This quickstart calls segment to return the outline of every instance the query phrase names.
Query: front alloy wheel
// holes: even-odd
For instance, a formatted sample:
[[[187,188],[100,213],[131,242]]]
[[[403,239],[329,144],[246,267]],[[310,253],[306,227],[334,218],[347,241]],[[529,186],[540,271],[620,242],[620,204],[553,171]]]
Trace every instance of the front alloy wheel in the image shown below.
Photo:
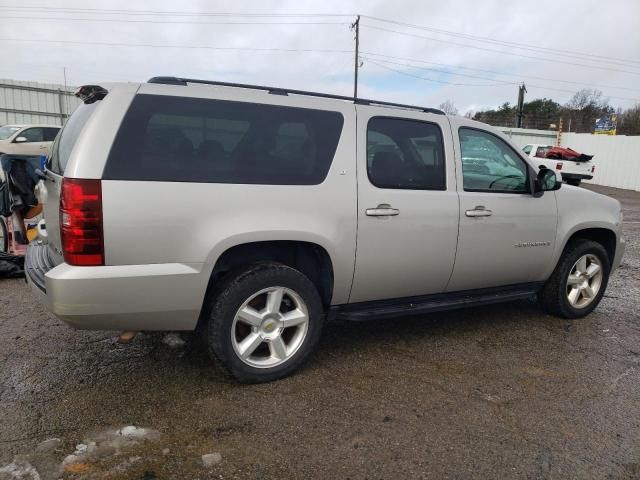
[[[589,314],[599,303],[603,296],[607,286],[610,269],[610,258],[603,245],[592,240],[579,238],[572,241],[568,244],[551,276],[537,295],[543,307],[548,312],[566,318],[581,318]]]
[[[602,266],[599,259],[594,254],[585,254],[578,259],[573,266],[567,279],[567,298],[571,306],[578,309],[587,307],[597,296],[601,286],[603,277]]]

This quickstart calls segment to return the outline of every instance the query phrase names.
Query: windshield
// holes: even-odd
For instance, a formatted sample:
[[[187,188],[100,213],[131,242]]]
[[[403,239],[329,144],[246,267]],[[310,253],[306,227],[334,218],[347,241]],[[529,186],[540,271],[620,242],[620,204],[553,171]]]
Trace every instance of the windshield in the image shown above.
[[[11,137],[14,133],[18,131],[22,127],[12,126],[3,126],[5,127],[0,127],[0,140],[5,140]]]

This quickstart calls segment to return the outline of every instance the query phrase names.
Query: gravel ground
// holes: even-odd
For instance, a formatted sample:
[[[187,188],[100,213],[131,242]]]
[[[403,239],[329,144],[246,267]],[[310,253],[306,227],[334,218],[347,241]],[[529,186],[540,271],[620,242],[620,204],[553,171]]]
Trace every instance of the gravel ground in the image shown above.
[[[300,373],[279,382],[255,386],[240,385],[213,368],[202,351],[184,346],[177,336],[139,335],[129,347],[116,346],[113,333],[74,331],[36,305],[23,280],[0,280],[0,479],[99,478],[163,479],[254,478],[459,478],[613,478],[640,478],[640,193],[597,187],[624,203],[627,253],[598,309],[586,319],[571,322],[543,314],[532,300],[405,319],[329,327],[317,353]]]

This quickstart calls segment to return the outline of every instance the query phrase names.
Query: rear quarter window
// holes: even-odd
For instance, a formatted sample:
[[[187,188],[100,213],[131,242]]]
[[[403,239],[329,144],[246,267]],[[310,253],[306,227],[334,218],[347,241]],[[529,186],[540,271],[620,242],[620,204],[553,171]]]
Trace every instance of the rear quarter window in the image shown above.
[[[68,120],[58,135],[57,129],[48,129],[55,140],[51,148],[51,153],[47,163],[47,169],[59,175],[63,175],[71,153],[76,143],[83,128],[94,111],[100,102],[96,102],[91,104],[80,104]]]
[[[103,179],[123,180],[212,183],[311,185],[322,183],[326,177],[338,144],[343,124],[343,116],[338,112],[228,101],[140,94],[134,99],[118,132],[104,171]]]
[[[537,157],[544,158],[548,152],[549,152],[552,147],[548,146],[544,147],[538,147],[535,156]]]

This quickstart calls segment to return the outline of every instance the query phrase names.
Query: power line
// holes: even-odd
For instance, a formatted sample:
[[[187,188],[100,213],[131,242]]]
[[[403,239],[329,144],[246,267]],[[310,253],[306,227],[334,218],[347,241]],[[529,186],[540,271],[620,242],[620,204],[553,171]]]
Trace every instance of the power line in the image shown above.
[[[1,9],[17,11],[34,11],[38,12],[72,14],[83,13],[110,15],[174,16],[211,16],[220,17],[289,18],[355,17],[356,13],[241,13],[219,12],[193,12],[158,10],[103,9],[82,7],[66,7],[26,6],[18,5],[16,6],[0,6]],[[362,15],[362,17],[375,21],[457,37],[532,51],[541,51],[556,55],[567,56],[586,60],[595,59],[609,63],[631,63],[640,64],[640,60],[624,59],[555,48],[546,47],[509,41],[469,34],[393,20],[386,19],[369,15]]]
[[[52,17],[32,17],[10,16],[3,16],[3,19],[13,19],[33,21],[35,20],[52,21],[70,21],[93,22],[126,23],[164,24],[219,25],[276,25],[280,26],[285,25],[346,25],[350,22],[317,22],[313,21],[297,22],[268,22],[264,21],[242,22],[216,21],[186,21],[182,20],[176,21],[152,20],[109,19],[107,18],[74,18]]]
[[[527,78],[553,82],[572,84],[601,89],[615,89],[626,90],[636,92],[640,91],[638,89],[623,87],[608,85],[594,85],[589,83],[579,82],[535,76],[527,74],[523,75],[510,74],[492,70],[481,69],[456,65],[433,62],[417,59],[387,55],[371,52],[361,52],[366,55],[373,55],[377,57],[388,58],[395,60],[401,60],[432,65],[476,71],[503,76],[508,76],[517,78],[521,80]],[[383,60],[389,63],[394,63],[398,65],[427,70],[431,70],[440,71],[432,68],[418,66],[404,63],[398,63],[387,60]],[[449,71],[441,71],[452,75],[467,76],[465,74]],[[381,58],[377,60],[383,61]]]
[[[456,86],[492,86],[513,85],[518,83],[516,82],[502,82],[491,84],[469,84],[448,82],[420,76],[384,65],[375,61],[368,56],[368,60],[378,66],[397,73],[408,76],[428,81],[436,82]],[[546,90],[553,90],[575,94],[575,90],[562,89],[529,84],[530,87]],[[632,101],[640,101],[638,98],[632,98],[608,95],[606,97]],[[476,78],[482,78],[481,76]]]
[[[455,45],[463,47],[481,50],[508,55],[548,62],[553,63],[560,63],[564,65],[571,65],[614,72],[626,73],[640,76],[640,72],[635,72],[624,70],[618,70],[607,67],[603,67],[572,62],[551,59],[509,52],[501,50],[491,49],[474,45],[464,44],[456,42],[404,32],[397,31],[375,26],[363,24],[362,26],[366,28],[395,34],[408,36],[423,39],[444,43]]]
[[[551,90],[569,93],[574,94],[576,93],[575,90],[561,89],[554,87],[550,87],[538,85],[534,85],[529,83],[528,85],[531,87],[546,90]],[[634,98],[624,97],[609,95],[604,95],[609,98],[614,98],[622,100],[627,100],[631,101],[638,102],[640,101],[640,98]]]
[[[154,10],[105,9],[72,7],[13,6],[0,6],[1,9],[16,10],[27,10],[31,11],[36,10],[65,13],[89,13],[113,15],[174,16],[195,16],[199,17],[204,16],[227,17],[266,17],[282,18],[286,17],[293,18],[316,17],[354,17],[358,14],[350,13],[346,14],[330,13],[326,14],[316,13],[242,13],[220,12],[192,12],[178,11]]]
[[[520,82],[510,82],[502,81],[491,78],[474,75],[461,73],[457,73],[446,70],[439,69],[426,67],[421,67],[408,64],[391,61],[372,58],[367,56],[361,57],[374,63],[377,61],[384,63],[424,70],[467,77],[485,80],[493,82],[500,82],[497,84],[517,84]]]
[[[377,62],[370,58],[368,60],[372,63],[380,67],[397,73],[415,78],[422,80],[444,84],[454,86],[474,86],[483,87],[505,85],[509,85],[514,84],[511,82],[504,82],[489,84],[478,84],[456,83],[441,80],[437,79],[429,78],[417,75],[390,67]]]
[[[521,43],[462,33],[437,28],[418,25],[366,15],[362,15],[363,18],[367,18],[371,20],[417,29],[434,32],[436,33],[491,43],[533,51],[545,51],[554,54],[586,59],[588,57],[609,62],[635,63],[640,64],[640,60],[621,59],[608,56],[604,56],[554,48],[544,47]]]
[[[169,48],[192,49],[205,49],[225,51],[247,51],[270,52],[303,52],[326,53],[348,53],[352,54],[354,50],[326,49],[311,49],[289,48],[265,48],[243,47],[219,47],[203,45],[180,45],[158,44],[137,44],[114,42],[71,41],[67,40],[35,39],[13,38],[0,38],[0,41],[22,42],[31,43],[55,43],[84,46],[88,45],[105,46],[137,47],[152,48]]]

